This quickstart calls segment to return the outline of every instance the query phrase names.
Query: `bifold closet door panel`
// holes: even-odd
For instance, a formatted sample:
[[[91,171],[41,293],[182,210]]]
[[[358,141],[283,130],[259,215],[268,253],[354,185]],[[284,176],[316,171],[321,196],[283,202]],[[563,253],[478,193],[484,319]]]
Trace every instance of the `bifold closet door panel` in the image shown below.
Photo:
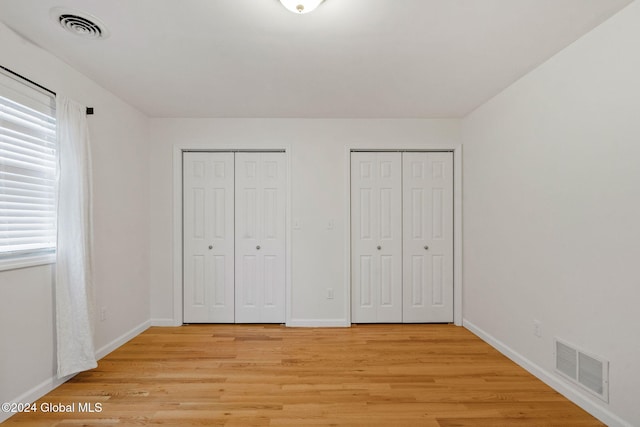
[[[183,155],[183,285],[184,323],[234,323],[234,157],[232,153],[186,152]]]
[[[236,153],[235,166],[236,222],[236,272],[235,277],[236,323],[283,323],[285,319],[285,207],[286,165],[284,153],[255,153],[244,152]]]
[[[449,152],[404,152],[403,160],[403,321],[407,323],[414,322],[432,323],[453,321],[453,154]]]
[[[378,152],[352,152],[351,156],[352,280],[352,319],[353,323],[402,322],[402,212],[401,200],[402,170],[400,153]]]

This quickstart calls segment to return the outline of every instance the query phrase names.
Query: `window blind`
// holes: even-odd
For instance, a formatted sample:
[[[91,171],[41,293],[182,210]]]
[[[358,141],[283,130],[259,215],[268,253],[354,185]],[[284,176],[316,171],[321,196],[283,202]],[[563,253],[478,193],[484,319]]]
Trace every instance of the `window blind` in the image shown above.
[[[56,134],[55,101],[53,96],[44,92],[14,76],[1,72],[0,77],[0,257],[46,252],[55,250],[56,240],[56,209],[55,202],[56,180]]]

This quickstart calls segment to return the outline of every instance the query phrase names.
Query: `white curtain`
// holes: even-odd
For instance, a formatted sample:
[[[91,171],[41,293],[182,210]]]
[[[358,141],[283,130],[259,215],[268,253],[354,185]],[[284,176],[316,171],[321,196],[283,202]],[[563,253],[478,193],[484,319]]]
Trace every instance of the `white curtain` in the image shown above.
[[[56,95],[56,104],[58,145],[57,241],[55,275],[55,286],[58,378],[68,375],[97,367],[93,339],[93,321],[92,266],[91,255],[92,237],[91,214],[91,169],[88,126],[85,107],[61,95]]]

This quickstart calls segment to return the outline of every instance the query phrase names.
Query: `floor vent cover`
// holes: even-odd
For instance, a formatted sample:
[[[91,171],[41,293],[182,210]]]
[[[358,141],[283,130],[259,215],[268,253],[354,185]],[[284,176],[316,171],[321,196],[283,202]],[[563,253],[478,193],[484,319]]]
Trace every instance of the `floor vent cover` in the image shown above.
[[[565,342],[555,339],[555,371],[572,382],[607,402],[608,402],[608,386],[609,362],[595,356],[588,354]]]

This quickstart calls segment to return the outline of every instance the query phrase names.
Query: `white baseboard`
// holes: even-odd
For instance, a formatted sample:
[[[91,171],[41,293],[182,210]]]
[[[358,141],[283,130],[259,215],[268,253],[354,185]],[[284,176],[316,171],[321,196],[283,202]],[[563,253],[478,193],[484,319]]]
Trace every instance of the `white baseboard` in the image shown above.
[[[180,321],[176,321],[175,319],[169,318],[154,318],[149,322],[151,322],[151,326],[166,327],[173,327],[182,326],[183,323]]]
[[[591,399],[570,386],[554,374],[546,370],[512,349],[504,343],[497,339],[466,319],[463,319],[463,326],[503,354],[517,364],[542,381],[583,409],[610,427],[633,427],[632,425],[602,406],[602,404]]]
[[[113,340],[96,351],[96,357],[98,360],[101,359],[136,336],[143,332],[151,326],[151,322],[152,321],[148,320],[135,327],[129,331]]]
[[[9,401],[13,403],[28,403],[33,402],[56,388],[76,375],[70,375],[59,380],[55,375],[46,380],[19,396]],[[0,411],[0,424],[15,414],[13,413],[9,413]]]
[[[52,376],[16,398],[10,400],[10,402],[23,403],[35,401],[64,383],[76,375],[70,375],[58,380],[54,372]],[[96,359],[101,359],[114,350],[121,346],[128,341],[143,332],[151,325],[151,321],[147,320],[99,349],[96,352]],[[15,414],[0,411],[0,424]]]
[[[351,323],[344,319],[290,319],[286,324],[287,327],[350,327]]]
[[[292,319],[285,323],[287,327],[350,327],[351,323],[344,319]],[[155,318],[150,321],[150,326],[165,327],[174,327],[181,326],[184,324],[171,318]]]

